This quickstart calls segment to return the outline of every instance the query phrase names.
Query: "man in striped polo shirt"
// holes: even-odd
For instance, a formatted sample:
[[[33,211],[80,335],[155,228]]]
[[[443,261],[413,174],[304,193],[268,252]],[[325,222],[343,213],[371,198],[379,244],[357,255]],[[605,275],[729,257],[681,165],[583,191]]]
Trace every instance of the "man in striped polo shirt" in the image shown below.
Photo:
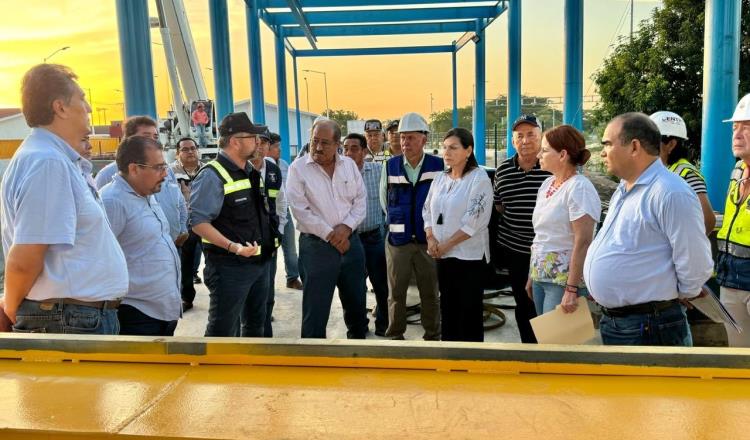
[[[518,153],[503,162],[495,172],[494,195],[495,208],[499,212],[497,242],[503,256],[495,261],[508,268],[514,297],[516,302],[515,315],[522,343],[537,343],[529,320],[536,316],[534,304],[527,294],[526,287],[529,272],[530,256],[530,249],[534,236],[532,216],[539,187],[550,174],[541,170],[537,157],[541,147],[541,127],[535,115],[521,115],[513,124],[513,145]]]

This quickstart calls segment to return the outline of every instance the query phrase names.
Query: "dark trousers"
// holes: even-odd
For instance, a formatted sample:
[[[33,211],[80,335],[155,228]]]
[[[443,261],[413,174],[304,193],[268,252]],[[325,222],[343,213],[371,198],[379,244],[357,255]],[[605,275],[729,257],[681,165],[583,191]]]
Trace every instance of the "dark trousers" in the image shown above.
[[[350,249],[343,255],[330,244],[313,235],[302,233],[299,242],[299,258],[304,279],[303,286],[303,314],[301,334],[302,338],[325,338],[334,289],[338,287],[340,300],[342,305],[347,332],[347,339],[364,339],[367,331],[365,268],[365,259],[362,245],[357,234],[350,236]]]
[[[374,289],[376,301],[375,328],[376,332],[384,334],[388,327],[388,287],[387,272],[385,252],[385,243],[382,229],[371,231],[358,234],[364,250],[367,275]]]
[[[516,303],[515,316],[522,343],[537,343],[537,341],[529,321],[533,318],[537,316],[533,300],[529,298],[525,288],[529,276],[530,254],[519,253],[501,246],[501,258],[499,263],[505,265],[509,271],[510,281],[513,295]]]
[[[171,321],[160,320],[149,316],[143,313],[135,307],[125,304],[121,304],[117,310],[118,318],[120,325],[120,335],[134,335],[157,336],[173,336],[176,328],[177,320]]]
[[[193,284],[194,264],[196,254],[201,238],[191,230],[188,237],[182,246],[180,251],[181,267],[181,295],[182,301],[192,304],[196,295],[196,291]]]
[[[268,295],[266,305],[266,313],[263,336],[269,338],[273,337],[272,320],[272,314],[275,303],[275,279],[277,268],[277,262],[278,252],[274,252],[273,256],[269,262],[268,291]]]
[[[437,268],[440,297],[441,325],[442,331],[441,340],[450,341],[484,342],[483,316],[483,288],[482,284],[485,265],[484,260],[463,260],[454,258],[437,259]]]
[[[204,281],[209,290],[209,302],[208,324],[206,329],[205,336],[227,336],[262,337],[264,328],[267,296],[268,262],[245,262],[234,256],[226,256],[206,253],[206,264],[204,270]]]

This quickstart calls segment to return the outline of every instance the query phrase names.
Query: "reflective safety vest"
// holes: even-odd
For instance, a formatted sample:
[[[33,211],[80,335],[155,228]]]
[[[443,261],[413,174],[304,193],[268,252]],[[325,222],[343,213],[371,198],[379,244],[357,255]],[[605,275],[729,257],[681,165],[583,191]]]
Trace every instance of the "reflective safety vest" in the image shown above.
[[[705,179],[696,166],[691,163],[687,160],[683,158],[684,159],[680,159],[669,166],[669,170],[674,173],[685,179],[688,173],[693,172],[705,182]]]
[[[282,186],[282,174],[280,168],[274,163],[264,159],[265,163],[265,175],[264,184],[271,224],[274,237],[274,245],[277,249],[280,245],[280,233],[278,232],[280,223],[276,203],[280,191]]]
[[[717,258],[716,271],[716,278],[719,285],[744,290],[750,291],[750,196],[740,203],[740,181],[747,166],[743,161],[739,161],[732,172],[730,183],[725,205],[724,218],[722,226],[717,235],[717,245],[719,253]]]

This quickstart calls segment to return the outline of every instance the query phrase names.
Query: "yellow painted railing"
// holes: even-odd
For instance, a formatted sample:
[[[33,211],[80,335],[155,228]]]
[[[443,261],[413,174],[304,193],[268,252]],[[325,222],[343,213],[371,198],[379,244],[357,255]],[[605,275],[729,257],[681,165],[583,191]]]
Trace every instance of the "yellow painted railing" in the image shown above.
[[[92,150],[92,154],[95,156],[110,154],[115,153],[119,144],[119,139],[115,138],[91,138]],[[22,140],[0,140],[0,159],[10,159],[21,144]]]

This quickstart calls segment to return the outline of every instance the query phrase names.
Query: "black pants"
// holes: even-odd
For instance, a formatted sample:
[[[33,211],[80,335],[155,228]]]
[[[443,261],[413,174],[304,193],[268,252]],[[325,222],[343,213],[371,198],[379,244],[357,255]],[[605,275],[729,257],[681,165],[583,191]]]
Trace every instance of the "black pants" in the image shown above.
[[[495,264],[503,265],[508,268],[513,295],[516,303],[515,316],[522,343],[537,343],[537,341],[529,321],[533,318],[537,316],[534,303],[529,297],[525,289],[529,274],[530,258],[530,254],[516,252],[501,246],[501,258]]]
[[[449,341],[483,342],[484,338],[483,319],[483,288],[482,284],[485,264],[484,260],[463,260],[455,258],[446,258],[437,260],[437,270],[440,295],[440,305],[442,332],[441,340]]]
[[[157,336],[173,336],[177,324],[177,320],[171,321],[165,321],[153,318],[143,313],[135,307],[125,304],[121,304],[118,309],[117,313],[120,324],[120,335],[134,335]]]
[[[197,246],[201,239],[198,235],[191,231],[189,231],[189,236],[183,244],[181,248],[180,258],[181,260],[181,293],[182,301],[192,304],[196,295],[196,291],[193,284],[194,268],[194,264]]]

